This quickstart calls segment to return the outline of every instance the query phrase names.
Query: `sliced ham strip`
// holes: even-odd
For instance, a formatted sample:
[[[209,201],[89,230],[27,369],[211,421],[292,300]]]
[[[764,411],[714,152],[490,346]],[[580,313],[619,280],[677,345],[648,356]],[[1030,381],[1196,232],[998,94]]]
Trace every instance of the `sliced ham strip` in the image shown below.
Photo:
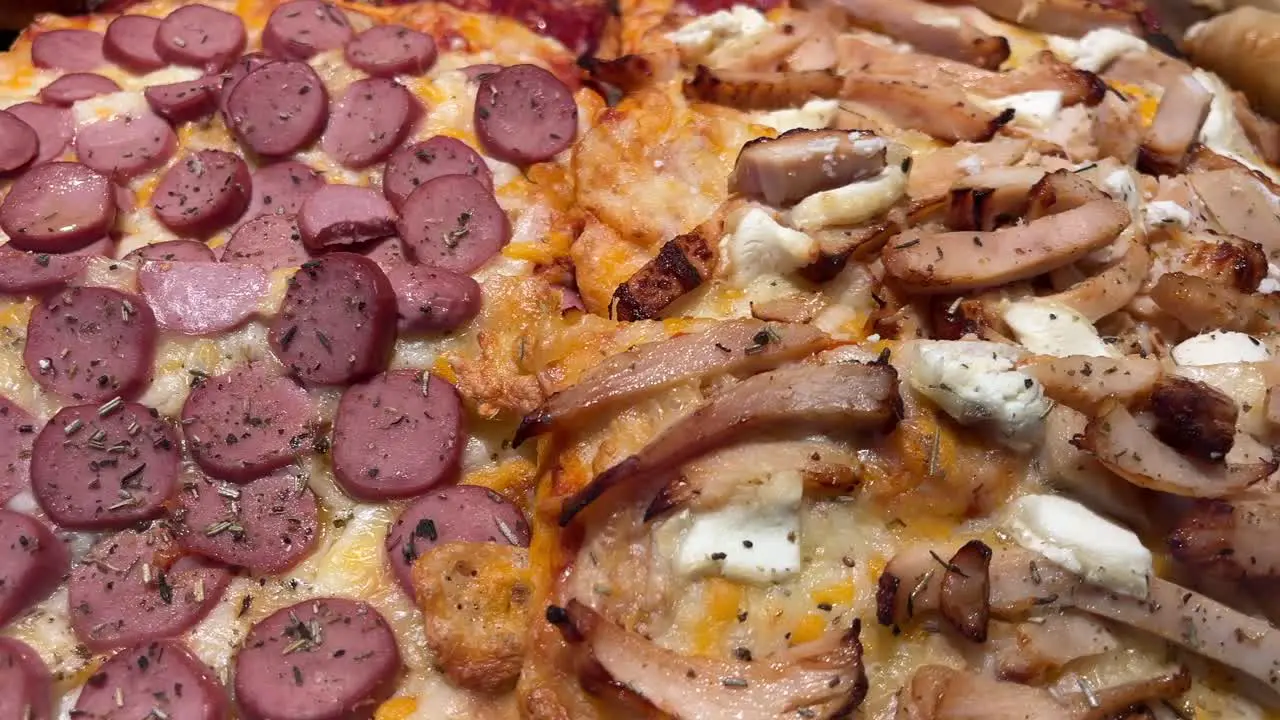
[[[1280,215],[1276,215],[1276,195],[1248,171],[1232,169],[1206,172],[1189,172],[1187,179],[1212,217],[1227,234],[1258,243],[1274,258],[1280,251]]]
[[[1152,123],[1148,129],[1139,156],[1139,164],[1143,171],[1152,174],[1177,174],[1181,168],[1188,149],[1197,140],[1202,126],[1208,116],[1213,95],[1192,76],[1183,75],[1180,81],[1165,90]]]
[[[762,138],[746,143],[740,152],[729,180],[729,190],[779,208],[790,205],[816,192],[830,189],[873,177],[885,168],[887,143],[870,133],[855,131],[797,129],[787,132],[775,139]]]

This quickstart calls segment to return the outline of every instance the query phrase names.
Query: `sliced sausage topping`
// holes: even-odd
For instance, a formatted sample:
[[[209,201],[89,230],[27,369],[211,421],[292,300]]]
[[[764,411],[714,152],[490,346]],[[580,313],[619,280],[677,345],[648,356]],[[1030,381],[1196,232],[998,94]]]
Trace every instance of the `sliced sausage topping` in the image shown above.
[[[183,429],[188,449],[199,466],[212,477],[244,483],[267,474],[290,463],[310,446],[313,411],[309,397],[303,389],[287,378],[272,374],[260,365],[245,365],[222,375],[201,380],[189,395],[183,408]]]
[[[448,175],[464,175],[474,178],[492,192],[493,186],[492,172],[479,154],[464,142],[447,136],[435,136],[425,141],[415,143],[401,148],[391,155],[386,164],[383,180],[383,192],[396,209],[402,209],[406,199],[419,186],[435,178]]]
[[[100,95],[109,94],[120,91],[120,86],[109,78],[93,73],[70,73],[59,78],[43,88],[40,93],[41,100],[52,105],[69,106],[76,102]]]
[[[482,266],[510,240],[511,229],[507,216],[495,199],[493,193],[476,180],[463,175],[447,175],[425,182],[405,200],[399,225],[400,235],[410,256],[418,262],[462,273],[469,273]]]
[[[154,194],[153,207],[157,218],[173,232],[186,236],[206,237],[234,223],[245,211],[249,203],[251,178],[245,161],[239,155],[217,150],[203,150],[190,155],[173,165],[162,177]]]
[[[480,285],[470,276],[439,268],[403,263],[384,269],[397,295],[398,328],[401,333],[416,332],[434,333],[451,331],[469,323],[480,312],[482,293]]]
[[[570,89],[550,72],[537,66],[523,64],[504,68],[483,78],[478,89],[474,119],[477,136],[488,151],[498,159],[521,165],[549,160],[572,144],[577,130],[577,107]]]
[[[77,72],[91,71],[106,64],[103,52],[103,35],[94,31],[64,29],[44,32],[36,36],[32,43],[31,54],[33,64],[38,67]]]
[[[269,272],[280,268],[297,267],[308,261],[311,257],[307,251],[292,215],[264,214],[240,226],[223,249],[221,260],[225,262],[253,265]]]
[[[14,638],[0,637],[0,717],[27,720],[50,720],[54,717],[52,705],[53,690],[51,673],[39,655],[33,648]]]
[[[226,331],[241,325],[257,312],[270,286],[270,279],[265,271],[255,266],[212,262],[148,261],[138,270],[138,283],[142,294],[153,311],[160,327],[187,335],[206,335]]]
[[[30,461],[31,449],[39,426],[36,420],[20,406],[3,395],[0,395],[0,506],[4,505],[14,496],[30,487]]]
[[[100,404],[66,406],[41,430],[34,444],[31,468],[32,484],[36,499],[51,519],[64,527],[89,530],[118,529],[139,521],[158,517],[175,489],[181,455],[175,432],[156,411],[139,404],[115,399]]]
[[[173,240],[142,246],[125,255],[124,260],[141,260],[200,262],[212,262],[216,261],[213,251],[203,242],[192,240]]]
[[[515,505],[491,490],[473,485],[456,485],[430,491],[403,511],[388,534],[385,546],[392,569],[402,588],[411,596],[415,595],[411,572],[414,561],[436,545],[451,542],[495,542],[527,547],[532,533],[523,514]]]
[[[38,165],[51,161],[62,155],[74,134],[72,115],[69,109],[40,103],[28,102],[10,106],[6,111],[31,127],[38,134],[39,150],[33,163]]]
[[[306,60],[317,53],[341,47],[352,37],[353,33],[350,23],[343,11],[331,4],[320,0],[293,0],[278,7],[270,16],[263,32],[262,43],[267,53],[275,57],[291,60]]]
[[[179,8],[170,13],[160,24],[155,39],[155,49],[159,56],[172,63],[202,68],[211,72],[223,71],[243,50],[246,42],[246,34],[243,22],[236,15],[201,4],[191,4]]]
[[[40,166],[29,171],[15,181],[0,207],[0,226],[9,236],[14,247],[39,252],[68,252],[81,248],[106,235],[115,220],[116,206],[111,184],[106,177],[79,163],[57,162]]]
[[[0,173],[10,173],[24,168],[36,158],[39,150],[39,137],[33,128],[13,114],[0,109]]]
[[[366,603],[340,598],[310,600],[276,611],[251,629],[235,659],[235,695],[246,720],[338,720],[365,715],[390,693],[402,663],[393,632],[378,611]]]
[[[140,15],[121,15],[113,20],[108,27],[104,38],[103,49],[104,56],[112,62],[136,74],[147,73],[164,67],[167,63],[156,51],[156,38],[161,22],[158,18]]]
[[[217,77],[203,77],[191,81],[152,86],[145,89],[144,96],[154,112],[174,124],[201,120],[211,115],[218,107],[221,79]]]
[[[141,298],[112,289],[97,287],[76,287],[55,294],[34,308],[28,322],[24,362],[33,379],[47,391],[82,402],[104,402],[117,396],[131,398],[139,394],[149,382],[156,345],[157,326],[153,313]]]
[[[375,26],[362,32],[347,43],[344,49],[344,55],[349,65],[376,77],[393,77],[397,75],[422,75],[433,66],[437,58],[437,48],[434,40],[431,36],[400,25],[389,24]]]
[[[402,86],[392,80],[381,78],[368,78],[352,82],[334,107],[322,140],[322,146],[326,153],[347,167],[362,168],[384,160],[404,139],[421,109],[414,97]]]
[[[287,291],[281,311],[273,321],[269,338],[274,352],[296,377],[306,384],[343,384],[369,377],[386,368],[395,341],[396,299],[391,285],[377,264],[364,256],[344,252],[329,254],[304,264],[294,276]]]
[[[144,532],[123,531],[99,541],[71,571],[68,596],[70,621],[75,634],[91,651],[99,651],[172,637],[187,631],[207,615],[218,603],[230,580],[230,573],[224,568],[180,556],[180,550],[167,527],[157,522]]]
[[[441,377],[411,370],[397,370],[378,375],[366,382],[352,386],[343,393],[334,423],[332,457],[335,476],[342,488],[354,498],[374,502],[417,495],[439,483],[457,479],[465,438],[461,400],[455,388]]]
[[[78,130],[75,140],[76,155],[84,165],[118,182],[123,182],[163,166],[176,151],[177,139],[168,123],[159,116],[149,111],[143,110],[119,115],[110,119],[94,122]]]
[[[310,66],[302,62],[275,62],[262,65],[238,82],[227,97],[226,106],[232,127],[241,142],[257,153],[269,156],[289,155],[314,141],[322,132],[328,117],[328,96],[322,81]]]
[[[325,184],[322,174],[299,162],[290,160],[277,163],[257,170],[253,175],[253,192],[249,210],[245,213],[245,218],[254,218],[266,214],[276,214],[290,216],[297,214],[306,198]]]
[[[45,293],[63,288],[87,268],[90,256],[99,255],[110,255],[111,244],[109,238],[104,238],[71,254],[55,254],[27,252],[15,249],[9,245],[0,246],[0,293],[14,294]]]
[[[262,66],[275,61],[259,51],[244,55],[235,61],[223,75],[223,81],[219,96],[219,107],[229,125],[230,118],[227,108],[227,102],[233,90],[248,74]]]
[[[70,567],[70,558],[66,547],[45,524],[28,515],[0,508],[0,576],[5,580],[0,585],[0,627],[4,625],[50,594],[58,587]]]
[[[393,236],[369,244],[362,249],[362,254],[374,261],[389,276],[392,269],[405,265],[411,265],[404,252],[402,244],[398,237]]]
[[[315,545],[317,529],[317,500],[307,485],[307,477],[293,468],[287,468],[243,485],[233,485],[205,478],[187,481],[178,496],[175,513],[175,533],[180,543],[188,550],[229,565],[244,567],[254,574],[272,574],[284,572],[305,558]]]
[[[310,194],[304,202],[297,216],[297,221],[303,242],[311,251],[320,251],[329,248],[357,244],[395,234],[397,215],[391,204],[373,189],[348,185],[324,185]]]
[[[129,718],[178,718],[194,720],[223,720],[228,716],[229,704],[225,690],[217,680],[213,671],[178,641],[146,641],[120,651],[105,662],[85,683],[71,716],[80,720],[110,720]]]

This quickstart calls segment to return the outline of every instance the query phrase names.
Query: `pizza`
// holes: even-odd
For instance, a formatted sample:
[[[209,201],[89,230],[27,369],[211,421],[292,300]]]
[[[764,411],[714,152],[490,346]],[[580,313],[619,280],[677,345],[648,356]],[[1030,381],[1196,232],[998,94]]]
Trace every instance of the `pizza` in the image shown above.
[[[0,654],[0,718],[346,719],[533,718],[1265,718],[1274,704],[1280,646],[1272,624],[1275,433],[1280,129],[1217,75],[1198,66],[1219,21],[1191,30],[1188,61],[1139,3],[850,1],[788,5],[692,2],[413,4],[387,8],[318,0],[147,2],[118,13],[38,18],[0,62]]]

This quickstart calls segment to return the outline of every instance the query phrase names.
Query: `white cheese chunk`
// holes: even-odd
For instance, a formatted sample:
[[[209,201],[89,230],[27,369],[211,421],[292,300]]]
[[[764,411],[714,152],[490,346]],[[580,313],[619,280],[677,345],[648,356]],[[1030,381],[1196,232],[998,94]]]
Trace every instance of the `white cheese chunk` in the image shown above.
[[[1091,31],[1079,39],[1049,35],[1048,42],[1051,51],[1080,69],[1092,72],[1099,72],[1123,54],[1130,52],[1146,52],[1149,47],[1145,41],[1133,35],[1114,28],[1101,28]]]
[[[740,582],[764,584],[783,580],[799,571],[801,562],[799,542],[801,501],[803,492],[803,480],[799,472],[789,471],[770,476],[767,480],[751,488],[750,495],[716,509],[691,513],[691,524],[682,539],[676,558],[677,570],[689,576],[717,575]]]
[[[890,164],[879,174],[871,179],[812,194],[800,201],[789,211],[792,226],[807,232],[835,226],[854,225],[867,221],[885,212],[904,195],[907,185],[907,176],[897,164]]]
[[[1005,344],[979,341],[923,341],[916,344],[916,357],[910,368],[909,381],[914,389],[934,402],[946,413],[963,424],[986,424],[995,427],[1007,442],[1017,445],[1025,444],[1042,426],[1042,420],[1052,407],[1038,381],[1016,367],[1015,362],[1019,355],[1018,349]]]
[[[1280,181],[1280,173],[1276,173],[1257,153],[1236,116],[1234,108],[1235,101],[1233,92],[1217,75],[1198,68],[1193,71],[1193,77],[1213,94],[1209,113],[1200,130],[1199,140],[1212,151],[1231,158],[1254,170],[1261,172],[1274,180]]]
[[[1264,294],[1280,293],[1280,267],[1273,263],[1268,263],[1268,275],[1261,281],[1258,287],[1258,292]]]
[[[1142,196],[1135,182],[1133,173],[1128,167],[1112,171],[1103,179],[1102,188],[1112,199],[1124,202],[1129,209],[1131,217],[1137,217],[1141,209]]]
[[[754,206],[743,213],[730,233],[724,236],[721,241],[722,275],[738,288],[745,288],[761,277],[786,275],[817,260],[819,249],[817,242],[807,234],[781,225],[765,210]]]
[[[1145,227],[1149,231],[1158,227],[1172,226],[1185,229],[1191,225],[1192,219],[1190,212],[1179,204],[1169,201],[1154,201],[1145,205],[1143,209],[1143,219]]]
[[[771,23],[757,10],[741,5],[736,5],[728,10],[722,10],[698,18],[667,34],[667,38],[675,44],[687,60],[704,60],[714,53],[753,46],[757,38],[768,32]]]
[[[1263,343],[1250,335],[1239,332],[1215,331],[1192,337],[1175,346],[1171,353],[1176,364],[1186,366],[1203,366],[1223,364],[1264,361],[1270,359],[1270,353]]]
[[[839,109],[839,101],[824,99],[811,99],[799,108],[791,108],[762,113],[757,119],[758,123],[771,127],[781,133],[796,129],[826,129],[834,119]]]
[[[1019,343],[1032,353],[1062,357],[1077,355],[1100,357],[1118,357],[1116,350],[1103,341],[1093,325],[1086,317],[1069,308],[1039,300],[1026,300],[1009,303],[1004,312],[1004,320],[1014,332]]]
[[[993,112],[999,112],[1009,109],[1015,110],[1012,124],[1032,129],[1042,129],[1054,122],[1062,108],[1063,95],[1061,91],[1049,90],[1027,92],[988,100],[974,99],[978,104]]]
[[[1153,572],[1152,555],[1133,532],[1098,515],[1080,503],[1053,495],[1026,495],[1008,505],[1005,528],[1016,543],[1083,577],[1088,581],[1118,592],[1142,598],[1148,595],[1150,577]]]

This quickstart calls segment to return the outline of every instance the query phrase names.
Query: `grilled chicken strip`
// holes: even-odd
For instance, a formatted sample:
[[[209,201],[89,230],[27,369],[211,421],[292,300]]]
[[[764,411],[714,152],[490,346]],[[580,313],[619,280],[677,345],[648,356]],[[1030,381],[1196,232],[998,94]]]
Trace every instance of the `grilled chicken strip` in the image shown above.
[[[729,190],[778,208],[791,205],[812,194],[873,177],[885,168],[887,143],[873,134],[854,131],[796,129],[785,133],[776,138],[760,138],[745,144],[739,154],[729,181]]]
[[[684,93],[689,99],[746,110],[768,110],[798,107],[814,97],[834,97],[841,89],[841,79],[836,75],[824,70],[797,72],[760,72],[725,70],[715,70],[699,64],[693,77],[684,83]]]
[[[854,24],[884,34],[911,45],[924,53],[958,61],[989,70],[995,70],[1008,58],[1010,50],[1008,41],[1002,37],[988,35],[960,17],[921,0],[899,0],[895,2],[883,2],[879,0],[834,0],[835,4],[846,11]]]
[[[901,127],[914,129],[946,142],[985,142],[1013,119],[1014,111],[1009,109],[999,113],[994,113],[979,107],[968,99],[962,90],[944,84],[932,85],[894,77],[876,77],[855,73],[845,77],[838,94],[842,98],[869,106],[881,112]]]
[[[1258,579],[1280,577],[1280,500],[1270,496],[1249,496],[1237,498],[1196,502],[1179,518],[1168,538],[1169,547],[1177,559],[1194,567],[1231,579]]]
[[[1280,302],[1275,297],[1245,293],[1235,288],[1181,272],[1172,272],[1161,275],[1149,294],[1159,307],[1190,330],[1197,332],[1220,330],[1260,333],[1273,332],[1280,324]]]
[[[1156,419],[1155,433],[1161,441],[1183,453],[1202,460],[1217,462],[1224,459],[1234,443],[1238,411],[1235,402],[1222,392],[1205,383],[1176,376],[1161,378],[1153,389],[1150,400],[1152,412]]]
[[[1209,112],[1213,95],[1189,73],[1181,77],[1178,82],[1166,89],[1140,150],[1139,167],[1146,173],[1156,175],[1160,174],[1173,175],[1181,171],[1187,151],[1197,139]]]
[[[1100,27],[1114,27],[1130,30],[1141,36],[1141,28],[1136,14],[1144,7],[1135,0],[1122,0],[1104,3],[1093,0],[1045,0],[1041,2],[1031,3],[1020,0],[977,0],[971,4],[983,11],[1000,19],[1042,32],[1074,37],[1078,37]]]

